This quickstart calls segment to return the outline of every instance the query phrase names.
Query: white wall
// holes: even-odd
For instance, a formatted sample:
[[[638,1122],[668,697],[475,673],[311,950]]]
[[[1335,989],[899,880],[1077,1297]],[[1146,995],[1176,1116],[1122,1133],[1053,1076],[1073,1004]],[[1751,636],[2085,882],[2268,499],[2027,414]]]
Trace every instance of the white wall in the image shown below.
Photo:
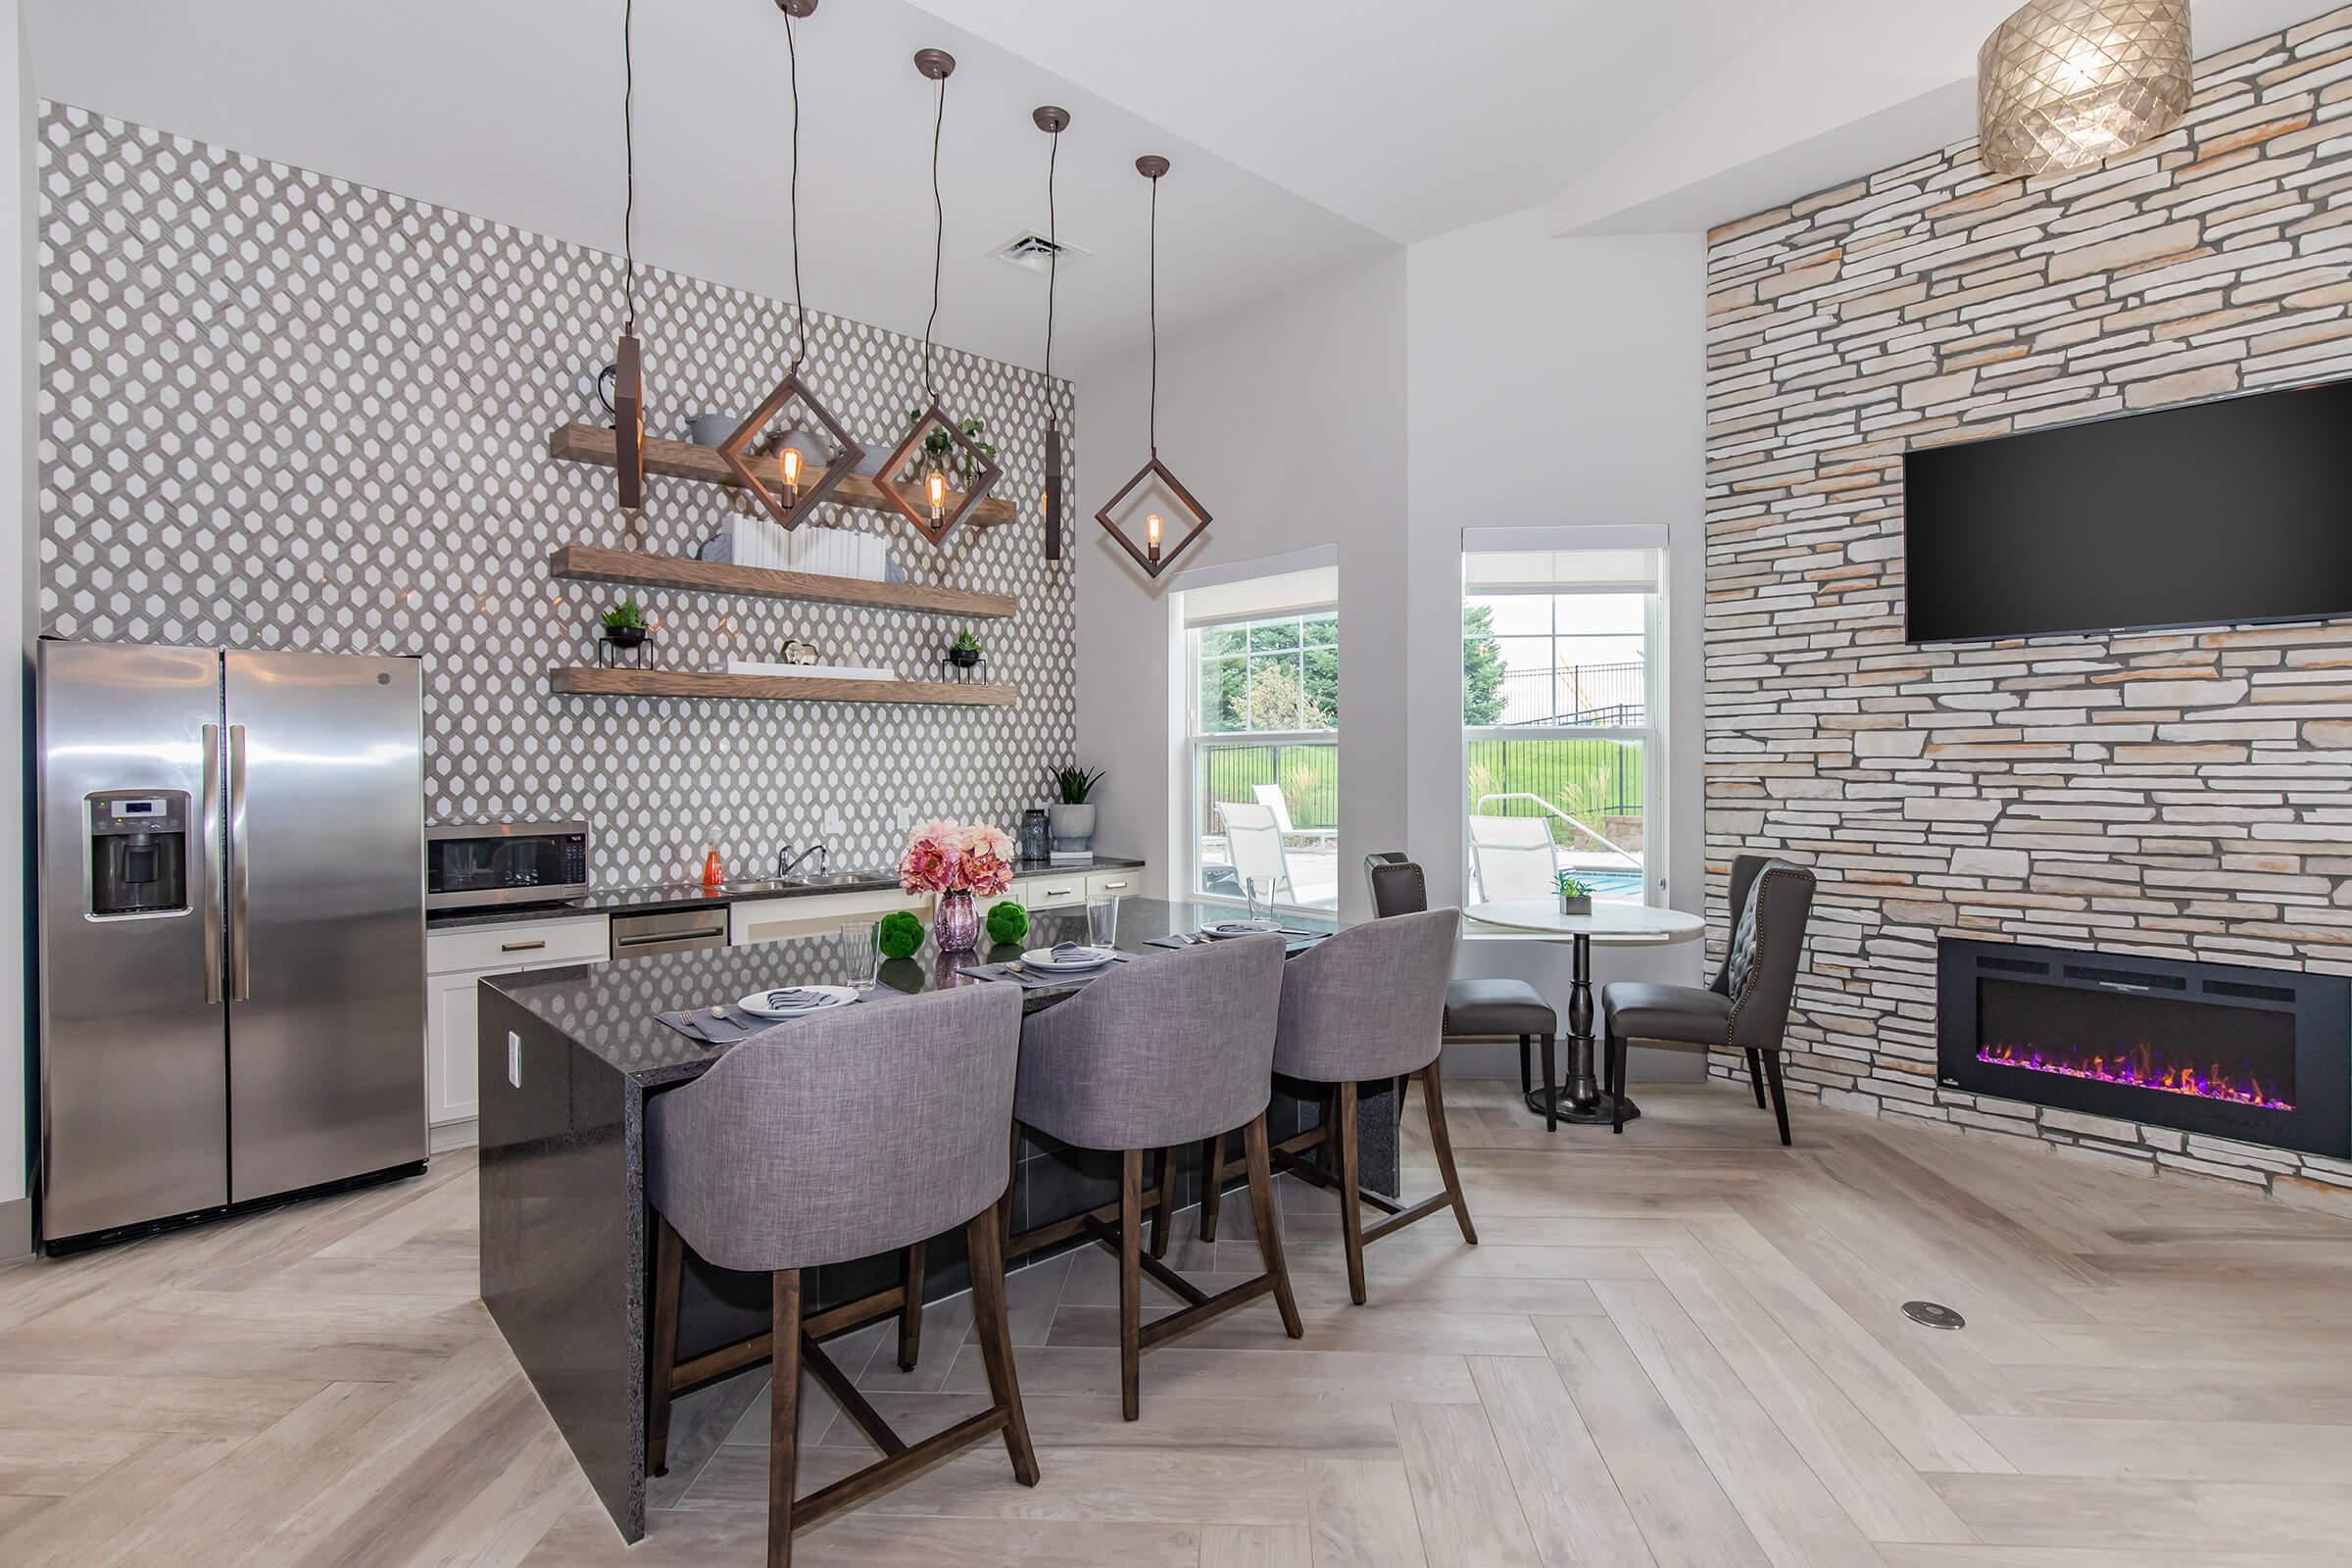
[[[1215,518],[1176,569],[1250,561],[1333,544],[1339,549],[1342,734],[1340,833],[1344,856],[1399,847],[1405,837],[1405,710],[1392,699],[1404,680],[1405,647],[1396,630],[1405,594],[1403,548],[1405,512],[1404,263],[1400,253],[1355,268],[1179,341],[1162,340],[1159,454]],[[1100,796],[1099,846],[1149,857],[1148,889],[1183,889],[1182,788],[1171,739],[1181,707],[1167,583],[1147,580],[1092,520],[1092,512],[1146,460],[1147,366],[1138,360],[1078,382],[1082,487],[1077,530],[1080,761],[1109,770]],[[1342,872],[1343,910],[1367,914],[1365,889]]]
[[[0,211],[15,224],[11,242],[0,242],[0,505],[10,517],[0,537],[0,648],[15,647],[27,654],[34,620],[29,607],[35,529],[30,466],[32,407],[27,334],[32,316],[30,246],[33,223],[32,131],[34,96],[19,0],[0,0],[0,121],[8,151],[0,156]],[[24,906],[29,874],[25,849],[23,732],[24,680],[21,670],[14,678],[0,679],[0,737],[8,738],[7,763],[0,767],[0,1257],[29,1246],[28,1159],[30,1101],[19,1098],[26,1070]]]
[[[1346,869],[1365,851],[1403,847],[1426,866],[1435,901],[1462,897],[1459,545],[1464,527],[1658,522],[1670,527],[1670,761],[1664,841],[1670,903],[1697,910],[1702,891],[1699,633],[1703,604],[1703,244],[1699,235],[1554,239],[1538,210],[1436,238],[1305,288],[1210,331],[1162,344],[1161,451],[1219,519],[1185,564],[1237,561],[1335,543],[1341,551],[1343,913],[1363,914],[1364,889]],[[1165,603],[1105,544],[1089,516],[1080,538],[1079,742],[1087,765],[1107,767],[1102,842],[1151,856],[1155,889],[1182,875],[1169,745],[1179,701]],[[1079,380],[1087,513],[1142,460],[1145,377],[1140,361]],[[1463,972],[1524,973],[1564,1006],[1568,989],[1564,950],[1511,942],[1466,946]],[[1597,956],[1595,976],[1694,980],[1700,968],[1696,945]]]

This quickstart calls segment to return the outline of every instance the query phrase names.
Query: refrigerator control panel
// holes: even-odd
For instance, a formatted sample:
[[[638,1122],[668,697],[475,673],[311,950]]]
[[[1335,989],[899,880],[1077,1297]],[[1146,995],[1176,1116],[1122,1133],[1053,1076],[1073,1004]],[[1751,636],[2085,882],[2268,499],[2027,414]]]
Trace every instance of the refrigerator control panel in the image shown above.
[[[183,912],[188,909],[189,796],[181,791],[109,792],[86,796],[88,838],[87,914],[95,918],[116,918]]]

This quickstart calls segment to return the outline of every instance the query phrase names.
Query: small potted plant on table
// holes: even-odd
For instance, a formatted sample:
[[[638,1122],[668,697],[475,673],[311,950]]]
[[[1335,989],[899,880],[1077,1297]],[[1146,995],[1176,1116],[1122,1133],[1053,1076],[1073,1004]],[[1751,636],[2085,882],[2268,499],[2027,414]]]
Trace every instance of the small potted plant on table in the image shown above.
[[[1571,872],[1563,870],[1556,873],[1555,878],[1559,910],[1562,915],[1591,915],[1592,906],[1592,889]]]
[[[954,678],[965,682],[973,680],[984,661],[984,647],[969,628],[958,631],[944,656],[944,661]]]

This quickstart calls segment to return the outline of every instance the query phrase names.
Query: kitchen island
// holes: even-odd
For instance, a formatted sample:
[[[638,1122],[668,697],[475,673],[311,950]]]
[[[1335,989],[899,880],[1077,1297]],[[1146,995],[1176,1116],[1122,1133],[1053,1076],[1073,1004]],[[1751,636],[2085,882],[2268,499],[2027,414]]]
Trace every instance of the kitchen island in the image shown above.
[[[775,986],[838,982],[841,955],[832,938],[814,938],[490,976],[479,987],[481,1295],[625,1540],[643,1536],[645,1500],[645,1406],[650,1259],[644,1190],[645,1100],[696,1077],[729,1048],[698,1043],[656,1019],[658,1011],[710,1006]],[[1117,1198],[1118,1158],[1025,1136],[1012,1162],[1011,1224],[1020,1233],[1080,1214]],[[770,1319],[766,1278],[712,1269],[690,1257],[680,1304],[679,1357],[685,1363],[764,1331]],[[1232,915],[1224,906],[1134,900],[1121,906],[1120,947],[1142,963],[1172,955],[1149,940]],[[1362,1178],[1368,1189],[1396,1190],[1397,1101],[1389,1088],[1361,1097]],[[915,956],[882,963],[879,986],[907,994],[987,982],[959,972],[959,965],[1018,956],[1015,948],[944,959],[927,944]],[[808,1291],[811,1316],[892,1286],[899,1264],[893,1254],[812,1271]],[[934,1240],[922,1294],[933,1299],[966,1288],[960,1234]],[[1320,1107],[1277,1092],[1268,1119],[1275,1140],[1315,1126]],[[1027,941],[1037,945],[1083,934],[1083,910],[1040,914]],[[1177,1164],[1178,1202],[1198,1201],[1199,1168],[1190,1152]],[[1078,983],[1025,991],[1026,1012],[1052,1005],[1079,989]],[[1298,929],[1334,930],[1331,920],[1298,918]],[[712,1376],[750,1363],[713,1364]]]

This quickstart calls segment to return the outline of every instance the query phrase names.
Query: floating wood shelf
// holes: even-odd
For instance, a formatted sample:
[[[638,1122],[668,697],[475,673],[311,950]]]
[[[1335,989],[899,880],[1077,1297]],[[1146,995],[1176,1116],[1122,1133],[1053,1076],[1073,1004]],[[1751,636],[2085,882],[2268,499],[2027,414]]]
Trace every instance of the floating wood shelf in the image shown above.
[[[685,442],[648,437],[644,443],[644,468],[647,473],[743,488],[738,478],[715,448]],[[550,437],[549,453],[555,459],[612,467],[616,465],[615,432],[609,428],[577,422],[559,427]],[[826,504],[898,514],[870,475],[851,474],[827,499]],[[974,508],[961,526],[986,529],[1013,521],[1017,513],[1012,502],[994,495]],[[773,489],[781,489],[781,477],[775,457],[753,459],[763,482]],[[812,466],[804,469],[805,483],[814,484],[825,470]]]
[[[1013,705],[1018,694],[1008,686],[930,681],[893,681],[739,674],[718,672],[574,666],[549,669],[549,690],[559,695],[712,698],[935,706],[1001,707]]]
[[[1004,618],[1016,613],[1017,602],[1013,597],[911,584],[877,583],[823,574],[779,570],[573,544],[557,549],[549,559],[550,575],[582,580],[763,597],[867,608],[922,612],[962,618]]]

